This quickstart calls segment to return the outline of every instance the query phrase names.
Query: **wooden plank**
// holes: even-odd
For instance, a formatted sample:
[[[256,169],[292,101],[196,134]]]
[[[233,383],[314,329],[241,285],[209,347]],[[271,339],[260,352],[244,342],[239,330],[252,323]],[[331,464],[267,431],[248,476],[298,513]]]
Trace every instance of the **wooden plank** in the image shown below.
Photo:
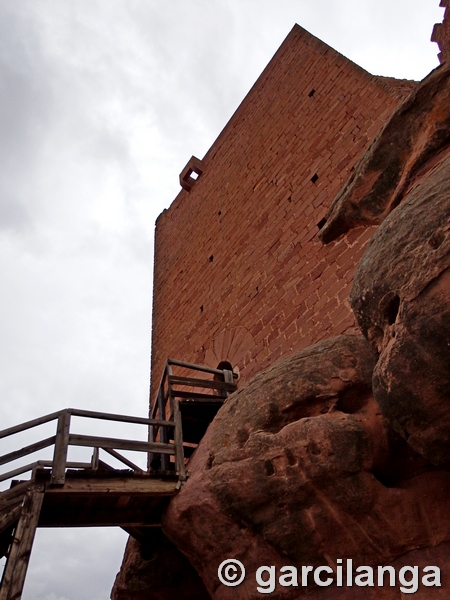
[[[130,495],[172,495],[176,494],[178,482],[174,479],[171,480],[153,477],[117,477],[111,478],[105,477],[96,479],[90,478],[71,478],[67,477],[64,486],[60,487],[52,487],[48,484],[45,489],[47,497],[68,496],[79,494],[83,495],[88,494],[99,495],[103,494]]]
[[[178,401],[174,400],[173,403],[174,420],[176,424],[174,432],[174,441],[176,452],[176,469],[179,477],[179,481],[184,482],[186,479],[186,475],[184,455],[183,444],[182,421],[181,415],[180,408]]]
[[[16,502],[22,502],[23,498],[26,493],[30,488],[30,481],[26,481],[21,483],[13,485],[7,490],[0,493],[0,510],[1,510],[12,504]]]
[[[7,481],[7,480],[17,476],[18,475],[31,471],[38,466],[38,462],[34,462],[5,473],[0,476],[0,482]]]
[[[132,470],[140,472],[144,472],[143,469],[136,465],[131,461],[126,458],[119,453],[112,449],[103,448],[103,450],[127,466],[129,466]]]
[[[0,439],[19,433],[57,419],[64,412],[77,416],[82,417],[116,421],[147,425],[152,424],[152,419],[142,417],[138,417],[108,413],[76,409],[66,409],[66,410],[53,413],[43,416],[9,428],[0,431]],[[163,425],[170,427],[174,427],[174,424],[169,422],[163,422]]]
[[[0,592],[0,600],[20,600],[24,585],[36,529],[38,522],[44,496],[43,492],[35,488],[27,493],[23,505],[21,515],[14,536],[3,576]]]
[[[211,402],[215,402],[223,404],[225,398],[222,396],[204,393],[190,392],[185,391],[173,390],[173,397],[183,399],[195,400]]]
[[[150,408],[150,417],[156,417],[157,413],[160,408],[159,403],[159,397],[162,393],[164,388],[166,378],[167,376],[168,362],[167,360],[161,377],[155,402]],[[160,414],[160,419],[165,418],[165,415]]]
[[[116,503],[116,509],[124,509],[130,505],[131,500],[131,496],[127,495],[121,495],[118,499]]]
[[[155,424],[161,424],[161,422],[154,419],[143,417],[137,417],[129,415],[125,415],[110,413],[105,413],[93,411],[77,409],[68,409],[72,416],[90,418],[101,420],[105,420],[112,421],[146,425]],[[163,425],[170,427],[174,426],[173,422],[163,421]]]
[[[173,421],[171,421],[161,419],[149,419],[149,425],[155,425],[159,427],[172,428],[176,427]]]
[[[70,423],[71,415],[69,411],[64,411],[59,417],[53,460],[52,475],[51,480],[53,485],[60,485],[64,484],[65,478],[65,474],[69,441]]]
[[[157,402],[159,413],[159,417],[162,419],[166,419],[166,409],[167,399],[164,394],[164,382],[166,370],[163,377],[163,382],[162,386],[158,390]],[[159,429],[158,427],[159,438],[162,443],[167,444],[169,441],[169,433],[167,429]],[[166,455],[160,455],[161,464],[163,469],[167,470],[169,468],[169,464],[170,458]]]
[[[131,514],[121,515],[120,512],[112,513],[105,513],[100,510],[96,513],[92,512],[81,517],[74,516],[70,521],[63,515],[63,519],[57,520],[52,523],[39,524],[39,527],[47,529],[63,528],[116,527],[124,528],[129,527],[154,527],[161,526],[162,514],[167,507],[165,503],[159,510],[146,510],[144,515],[140,513],[138,518]]]
[[[66,469],[92,469],[92,461],[90,462],[66,461]],[[36,462],[36,468],[43,467],[41,468],[48,467],[46,468],[52,467],[54,461],[45,461],[41,460]],[[40,469],[43,470],[45,469]]]
[[[163,390],[163,388],[160,388],[158,392],[157,402],[159,413],[160,420],[161,419],[165,419],[166,417],[166,404],[167,400],[164,395]],[[163,436],[168,432],[164,431],[161,431],[161,440],[165,442],[166,440],[163,439]]]
[[[145,493],[135,495],[132,490],[122,494],[111,492],[104,494],[89,493],[85,494],[63,494],[46,493],[39,523],[39,527],[67,527],[122,526],[123,524],[152,525],[159,522],[164,511],[167,507],[177,488],[177,482],[172,482],[175,484],[169,494],[157,495]],[[123,505],[123,499],[127,499],[127,504]]]
[[[99,466],[99,448],[95,448],[94,447],[93,452],[91,459],[91,467],[93,470],[97,470]]]
[[[42,510],[39,527],[51,528],[68,527],[115,527],[125,525],[153,525],[161,522],[162,515],[173,496],[158,496],[158,504],[148,502],[131,510],[130,508],[120,509],[104,505],[103,498],[94,504],[86,505],[78,495],[76,504],[62,507],[61,503]]]
[[[19,518],[21,512],[22,506],[22,502],[12,506],[7,510],[4,511],[0,516],[0,533],[1,533],[13,525]]]
[[[18,425],[0,431],[0,439],[4,438],[17,433],[30,429],[58,418],[62,411],[57,411],[59,412],[52,413],[39,418],[34,419]]]
[[[38,451],[44,448],[51,446],[55,441],[55,436],[51,437],[29,445],[24,447],[21,449],[4,455],[0,457],[0,465],[8,463]]]
[[[169,403],[169,409],[171,414],[170,418],[175,422],[176,426],[173,433],[175,439],[178,424],[174,417],[174,398],[172,393],[173,389],[171,383],[171,379],[173,375],[172,368],[171,364],[167,361],[166,369],[167,379],[167,389],[165,397],[165,411],[167,402]],[[170,469],[169,457],[161,456],[161,468],[166,471]],[[175,444],[175,465],[178,459],[177,456],[178,451],[176,447],[176,441]]]
[[[224,369],[223,372],[224,382],[233,385],[236,389],[237,387],[235,380],[234,373],[231,371],[227,369]]]
[[[176,366],[192,370],[213,374],[222,375],[224,370],[209,367],[205,366],[178,360],[169,358],[167,362],[171,365]]]
[[[148,452],[150,451],[171,455],[175,454],[175,450],[172,444],[155,443],[151,444],[149,442],[132,440],[126,440],[114,438],[108,438],[84,435],[76,434],[70,434],[69,439],[69,444],[72,445],[86,447],[98,447],[106,450],[107,448],[114,449]]]
[[[151,444],[155,442],[156,441],[156,437],[158,430],[158,428],[150,424],[149,429],[149,443]],[[151,468],[152,463],[155,458],[155,454],[151,452],[149,452],[147,456],[147,467],[148,471],[150,471],[152,467]]]
[[[169,382],[173,385],[179,385],[197,387],[229,391],[234,391],[237,389],[235,383],[228,383],[223,381],[209,380],[175,376],[171,375],[173,376],[169,376]]]

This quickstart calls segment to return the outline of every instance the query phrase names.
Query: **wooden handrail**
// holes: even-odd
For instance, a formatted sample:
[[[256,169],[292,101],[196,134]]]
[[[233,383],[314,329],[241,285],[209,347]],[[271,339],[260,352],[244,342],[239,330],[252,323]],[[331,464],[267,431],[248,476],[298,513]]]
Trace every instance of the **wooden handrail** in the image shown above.
[[[205,372],[212,374],[221,375],[222,377],[224,370],[196,364],[169,358],[166,363],[169,365],[178,366],[184,368]],[[233,373],[234,380],[238,378],[238,373]]]
[[[7,437],[16,433],[22,432],[32,428],[51,421],[57,419],[64,410],[60,410],[60,411],[46,415],[42,417],[34,419],[16,426],[11,427],[0,431],[0,439]],[[70,410],[69,408],[65,410]]]
[[[210,396],[212,400],[224,397],[236,389],[235,379],[237,375],[226,369],[222,370],[169,358],[166,362],[156,400],[151,408],[149,417],[140,417],[72,408],[63,409],[0,431],[0,440],[29,430],[53,421],[57,421],[56,434],[0,456],[0,465],[7,464],[54,445],[53,461],[36,461],[27,465],[18,467],[0,475],[0,482],[40,467],[51,468],[51,483],[55,485],[64,485],[67,468],[98,468],[98,451],[103,450],[133,470],[144,471],[117,450],[126,450],[146,453],[149,458],[146,472],[150,472],[152,459],[157,455],[164,471],[174,466],[170,461],[170,456],[175,456],[175,470],[181,482],[187,479],[183,446],[182,421],[178,398],[191,397],[205,400],[209,397],[203,392],[195,391],[201,388],[219,392]],[[72,417],[110,421],[148,426],[149,430],[148,441],[144,441],[83,435],[70,432]],[[69,446],[93,447],[94,455],[92,463],[78,463],[68,462],[67,455]],[[199,378],[173,375],[172,367],[213,375],[214,379]],[[185,388],[193,388],[192,392],[187,393]],[[171,419],[166,417],[170,409]]]
[[[169,378],[171,384],[176,385],[196,387],[220,390],[233,391],[236,389],[236,385],[233,383],[229,383],[222,381],[209,380],[176,376],[171,375]]]
[[[127,415],[113,414],[71,408],[67,408],[23,423],[0,431],[0,439],[25,431],[59,418],[61,414],[65,412],[77,417],[84,417],[96,419],[130,423],[131,424],[140,424],[147,425],[154,424],[151,418],[143,417],[136,417]],[[172,427],[174,422],[158,422],[158,425]]]
[[[0,465],[2,465],[11,462],[45,448],[50,446],[54,444],[56,440],[56,436],[52,436],[41,441],[27,446],[17,451],[11,452],[0,457]]]
[[[236,380],[238,375],[227,369],[219,369],[168,358],[163,371],[155,400],[151,403],[150,414],[151,419],[166,419],[166,411],[170,410],[171,417],[175,423],[174,434],[174,444],[176,451],[175,460],[176,470],[181,481],[186,477],[181,411],[178,399],[186,398],[205,402],[209,400],[214,401],[224,400],[228,395],[237,389]],[[162,442],[168,442],[167,430],[160,430],[159,426],[152,424],[149,428],[149,441],[154,442],[158,439]],[[215,378],[207,379],[199,377],[174,375],[172,367],[177,367],[185,370],[210,374]],[[160,461],[164,470],[168,467],[168,457],[162,456]],[[154,458],[152,453],[149,453],[149,463],[151,464]],[[212,394],[206,394],[204,390],[211,390]],[[188,392],[185,388],[194,388]]]
[[[176,422],[165,418],[155,419],[69,408],[34,419],[13,427],[0,431],[0,439],[17,434],[50,422],[57,420],[57,429],[56,434],[0,456],[0,465],[7,464],[51,446],[54,446],[53,460],[39,460],[16,468],[0,475],[0,483],[27,472],[32,471],[34,476],[35,470],[40,467],[51,468],[51,484],[56,485],[64,485],[67,468],[98,469],[98,450],[102,450],[134,471],[146,472],[116,450],[127,450],[135,452],[151,453],[163,456],[177,455],[173,441],[169,443],[169,436],[168,432],[176,428]],[[165,443],[83,435],[70,432],[72,417],[95,419],[156,427],[160,431],[165,431]],[[94,456],[91,463],[73,462],[68,462],[67,457],[69,446],[78,446],[94,448]],[[170,435],[178,440],[180,436]]]

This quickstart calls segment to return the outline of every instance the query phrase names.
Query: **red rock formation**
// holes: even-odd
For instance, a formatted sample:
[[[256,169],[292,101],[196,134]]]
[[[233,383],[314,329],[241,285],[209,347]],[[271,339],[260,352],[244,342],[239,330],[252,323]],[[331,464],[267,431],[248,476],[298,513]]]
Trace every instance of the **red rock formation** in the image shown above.
[[[436,464],[450,464],[450,354],[448,341],[450,337],[450,310],[448,303],[450,288],[450,122],[450,65],[439,68],[428,77],[394,114],[371,148],[361,161],[355,175],[334,204],[324,237],[325,241],[356,224],[382,222],[369,244],[358,266],[351,295],[351,302],[359,325],[380,356],[374,374],[374,393],[388,422],[418,452]]]
[[[417,548],[428,548],[450,540],[450,473],[435,472],[402,441],[389,432],[372,397],[370,386],[374,357],[362,337],[341,336],[315,345],[265,370],[228,400],[208,430],[189,466],[191,475],[181,492],[172,501],[163,522],[165,532],[196,568],[213,599],[235,598],[237,590],[220,585],[216,570],[224,558],[237,558],[245,564],[248,576],[238,589],[238,598],[261,598],[255,583],[255,571],[259,565],[328,565],[335,566],[337,558],[351,558],[359,564],[386,564]],[[365,588],[325,590],[308,588],[279,588],[273,598],[315,597],[320,598],[369,598]],[[398,598],[398,589],[373,597]],[[428,598],[440,597],[429,592]],[[433,520],[423,519],[431,513]]]
[[[357,165],[353,174],[346,185],[333,201],[326,223],[319,235],[324,243],[328,243],[356,226],[379,224],[403,199],[408,190],[413,185],[438,157],[440,152],[445,152],[450,142],[450,64],[436,69],[419,85],[393,114]]]
[[[160,529],[154,529],[145,544],[140,544],[131,537],[128,542],[121,570],[117,576],[111,596],[111,600],[209,600],[210,597],[198,575],[187,560],[177,549],[162,533]]]
[[[389,215],[374,235],[356,273],[351,298],[357,319],[363,331],[380,355],[374,374],[374,393],[388,422],[404,437],[413,448],[437,464],[450,464],[450,303],[450,153],[425,175],[397,209]]]
[[[441,63],[447,61],[450,56],[450,21],[449,0],[441,0],[440,6],[446,7],[444,15],[443,23],[435,25],[432,34],[431,41],[437,42],[441,52],[438,56]]]

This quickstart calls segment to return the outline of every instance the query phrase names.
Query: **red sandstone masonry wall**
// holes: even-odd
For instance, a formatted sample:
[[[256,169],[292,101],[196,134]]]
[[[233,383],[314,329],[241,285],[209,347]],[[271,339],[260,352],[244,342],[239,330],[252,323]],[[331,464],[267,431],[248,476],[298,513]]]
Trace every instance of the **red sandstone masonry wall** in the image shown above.
[[[167,356],[215,366],[222,360],[229,360],[240,372],[242,382],[275,360],[329,336],[352,330],[355,324],[347,299],[355,267],[373,230],[357,230],[324,248],[317,238],[319,222],[365,148],[408,90],[390,89],[387,81],[381,82],[296,25],[203,160],[204,171],[190,193],[182,190],[169,209],[161,214],[156,225],[152,352],[152,399]]]

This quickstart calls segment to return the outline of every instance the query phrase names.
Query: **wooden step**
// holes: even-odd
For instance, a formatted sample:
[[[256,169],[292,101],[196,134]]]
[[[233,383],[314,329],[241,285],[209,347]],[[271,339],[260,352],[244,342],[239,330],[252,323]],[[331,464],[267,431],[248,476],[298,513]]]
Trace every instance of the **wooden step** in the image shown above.
[[[22,506],[22,499],[21,501],[11,505],[11,506],[0,511],[0,534],[11,527],[19,518]]]
[[[30,488],[34,484],[30,481],[25,481],[21,482],[12,482],[11,487],[7,490],[0,493],[0,511],[6,508],[19,501],[22,502],[23,499],[26,493]]]

